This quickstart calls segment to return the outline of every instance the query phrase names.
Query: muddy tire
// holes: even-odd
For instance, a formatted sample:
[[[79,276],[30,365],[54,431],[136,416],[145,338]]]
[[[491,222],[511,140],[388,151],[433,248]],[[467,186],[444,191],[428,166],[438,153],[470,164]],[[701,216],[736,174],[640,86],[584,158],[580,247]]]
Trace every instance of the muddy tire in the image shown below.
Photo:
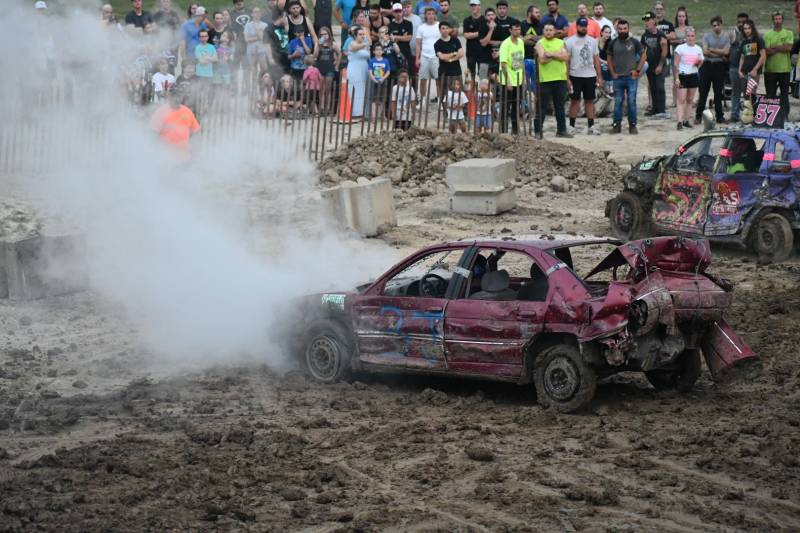
[[[331,320],[321,320],[314,323],[308,328],[302,347],[301,355],[305,372],[314,380],[323,383],[330,383],[349,379],[351,372],[351,358],[354,351],[348,336],[343,327]]]
[[[686,392],[690,391],[701,374],[702,368],[701,355],[700,350],[694,349],[690,349],[684,351],[679,357],[678,364],[678,368],[669,370],[659,369],[645,372],[646,377],[653,387],[657,390],[677,390],[681,392]]]
[[[583,358],[576,347],[565,344],[559,344],[546,349],[539,354],[534,362],[533,379],[539,405],[548,408],[552,408],[560,412],[569,413],[577,411],[589,404],[595,395],[596,387],[596,375]]]
[[[790,223],[785,217],[777,213],[771,213],[760,218],[753,229],[752,240],[752,246],[760,261],[769,263],[782,261],[788,258],[792,253],[794,244],[794,237]]]
[[[621,240],[626,241],[644,237],[649,223],[647,219],[648,215],[645,210],[642,201],[636,194],[631,191],[623,191],[610,201],[608,215],[613,235]]]

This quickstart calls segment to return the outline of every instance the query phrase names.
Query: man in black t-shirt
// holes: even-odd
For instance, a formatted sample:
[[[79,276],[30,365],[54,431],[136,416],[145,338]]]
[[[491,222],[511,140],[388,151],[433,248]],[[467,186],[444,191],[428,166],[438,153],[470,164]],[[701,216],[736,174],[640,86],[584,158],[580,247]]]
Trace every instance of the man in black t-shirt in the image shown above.
[[[531,92],[535,92],[535,81],[537,77],[535,45],[542,36],[543,30],[541,20],[541,12],[539,8],[535,6],[529,6],[526,15],[526,19],[521,24],[521,35],[525,45],[525,74],[527,85],[527,90]],[[527,99],[523,102],[527,105]]]
[[[453,78],[457,78],[461,80],[462,73],[460,63],[461,58],[464,56],[464,51],[458,38],[451,36],[451,28],[448,22],[443,21],[439,23],[440,39],[434,43],[434,47],[439,63],[437,90],[442,106],[446,101],[447,90]]]
[[[398,1],[392,5],[391,15],[392,17],[388,25],[388,29],[391,40],[397,44],[406,61],[407,68],[413,68],[414,63],[410,44],[413,37],[413,23],[403,18],[403,6]],[[410,73],[413,78],[413,72]]]
[[[667,118],[666,109],[665,76],[667,68],[666,60],[669,48],[667,36],[657,28],[655,15],[651,12],[647,12],[642,19],[645,23],[645,31],[640,40],[646,50],[648,66],[647,74],[648,84],[652,102],[652,108],[645,114],[649,116],[655,116],[659,118]]]
[[[461,69],[460,60],[464,55],[464,51],[458,38],[452,37],[450,33],[452,29],[447,22],[439,22],[440,38],[434,44],[434,50],[439,60],[439,66],[438,75],[440,79],[445,78],[461,77],[462,73]]]
[[[131,0],[132,7],[132,11],[126,15],[125,20],[126,25],[132,25],[138,28],[144,28],[146,24],[154,22],[151,14],[147,11],[143,10],[142,4],[143,4],[142,0]]]
[[[468,70],[473,79],[485,79],[488,75],[487,69],[488,63],[485,48],[480,42],[488,33],[488,28],[486,20],[481,11],[481,5],[480,0],[470,0],[469,4],[470,6],[471,15],[463,20],[464,36],[466,43],[467,70]]]
[[[234,48],[234,63],[237,67],[242,64],[246,54],[246,44],[243,32],[244,27],[251,18],[250,13],[244,6],[244,0],[233,0],[233,4],[234,8],[230,11],[230,27],[234,34],[236,44]]]
[[[497,14],[496,23],[496,27],[493,33],[491,44],[497,44],[498,46],[506,39],[510,36],[512,23],[520,24],[517,20],[512,17],[508,16],[509,6],[507,0],[497,0],[496,5]]]

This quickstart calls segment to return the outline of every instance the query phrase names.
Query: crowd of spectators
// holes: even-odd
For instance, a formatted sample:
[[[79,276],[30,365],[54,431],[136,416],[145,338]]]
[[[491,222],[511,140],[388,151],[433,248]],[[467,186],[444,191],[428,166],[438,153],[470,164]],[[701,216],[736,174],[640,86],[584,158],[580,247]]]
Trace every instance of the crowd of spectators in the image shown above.
[[[209,13],[204,7],[193,2],[183,16],[173,8],[171,0],[158,0],[153,12],[144,9],[142,0],[131,0],[131,9],[119,22],[109,4],[100,9],[100,24],[146,36],[160,35],[163,46],[136,60],[144,79],[144,100],[157,101],[175,87],[185,94],[189,108],[231,91],[235,79],[253,80],[254,112],[267,118],[293,111],[340,114],[346,99],[348,120],[384,113],[399,128],[407,128],[424,104],[445,114],[450,131],[466,131],[468,121],[475,131],[491,130],[497,120],[501,131],[518,132],[521,117],[532,119],[534,133],[541,137],[548,113],[555,116],[557,136],[570,137],[576,132],[578,113],[583,102],[588,134],[599,134],[593,105],[600,91],[615,98],[610,133],[622,132],[623,113],[627,113],[628,133],[638,133],[638,79],[646,76],[649,102],[644,114],[656,118],[669,119],[666,80],[671,78],[672,103],[679,130],[699,123],[711,91],[717,123],[740,120],[742,98],[753,94],[762,77],[767,94],[780,97],[788,113],[791,75],[799,45],[780,12],[772,15],[772,28],[762,35],[745,12],[737,14],[735,27],[726,28],[720,15],[712,18],[704,32],[690,24],[690,14],[684,6],[676,8],[673,22],[668,19],[663,1],[641,16],[644,31],[639,38],[631,34],[631,22],[619,17],[608,19],[603,2],[577,5],[573,14],[565,14],[557,0],[545,0],[544,11],[531,4],[523,21],[510,17],[508,0],[496,0],[494,5],[484,7],[479,0],[461,0],[469,3],[470,15],[460,22],[453,16],[449,0],[383,0],[371,4],[363,0],[261,0],[246,7],[244,0],[233,0],[230,8]],[[725,118],[723,105],[726,83],[731,89],[730,114]]]

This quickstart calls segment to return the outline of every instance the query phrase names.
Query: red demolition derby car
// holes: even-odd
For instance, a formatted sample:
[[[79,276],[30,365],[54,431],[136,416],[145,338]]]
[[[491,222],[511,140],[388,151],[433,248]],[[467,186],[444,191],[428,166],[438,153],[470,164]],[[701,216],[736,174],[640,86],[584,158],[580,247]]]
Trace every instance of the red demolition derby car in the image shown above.
[[[545,236],[537,238],[470,239],[430,246],[409,256],[371,283],[350,292],[320,294],[303,299],[292,338],[297,339],[295,349],[311,377],[325,383],[347,378],[353,370],[417,372],[507,381],[522,385],[533,383],[540,404],[565,412],[577,411],[593,399],[597,379],[623,371],[642,371],[655,388],[691,389],[701,371],[701,351],[715,380],[735,365],[758,358],[725,321],[722,314],[731,305],[733,285],[706,272],[712,258],[707,241],[678,237],[663,237],[624,243],[609,239],[559,240]],[[604,254],[606,258],[582,276],[580,263],[589,256],[593,264]]]

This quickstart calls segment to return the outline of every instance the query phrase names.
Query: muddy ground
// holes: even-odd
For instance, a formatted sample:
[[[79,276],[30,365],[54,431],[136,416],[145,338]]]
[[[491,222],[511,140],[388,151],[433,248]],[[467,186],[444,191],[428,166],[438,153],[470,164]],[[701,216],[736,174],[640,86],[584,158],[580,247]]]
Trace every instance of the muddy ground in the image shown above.
[[[307,381],[300,372],[278,373],[258,363],[231,363],[210,368],[172,368],[141,347],[135,331],[118,308],[90,292],[24,303],[0,300],[0,531],[34,530],[81,531],[107,530],[404,531],[800,531],[800,273],[800,262],[765,266],[735,249],[716,249],[714,271],[737,282],[736,302],[728,319],[763,358],[763,371],[729,384],[712,383],[707,370],[692,393],[655,392],[642,377],[621,375],[600,383],[592,408],[580,415],[560,415],[538,408],[531,388],[481,382],[399,376],[357,376],[354,382],[324,387]],[[609,187],[580,187],[565,194],[543,189],[543,180],[519,181],[519,207],[497,218],[451,216],[442,185],[430,188],[430,195],[398,194],[399,226],[378,240],[391,258],[433,241],[483,234],[532,233],[607,234],[602,204],[616,192]],[[265,357],[278,348],[265,346]]]

